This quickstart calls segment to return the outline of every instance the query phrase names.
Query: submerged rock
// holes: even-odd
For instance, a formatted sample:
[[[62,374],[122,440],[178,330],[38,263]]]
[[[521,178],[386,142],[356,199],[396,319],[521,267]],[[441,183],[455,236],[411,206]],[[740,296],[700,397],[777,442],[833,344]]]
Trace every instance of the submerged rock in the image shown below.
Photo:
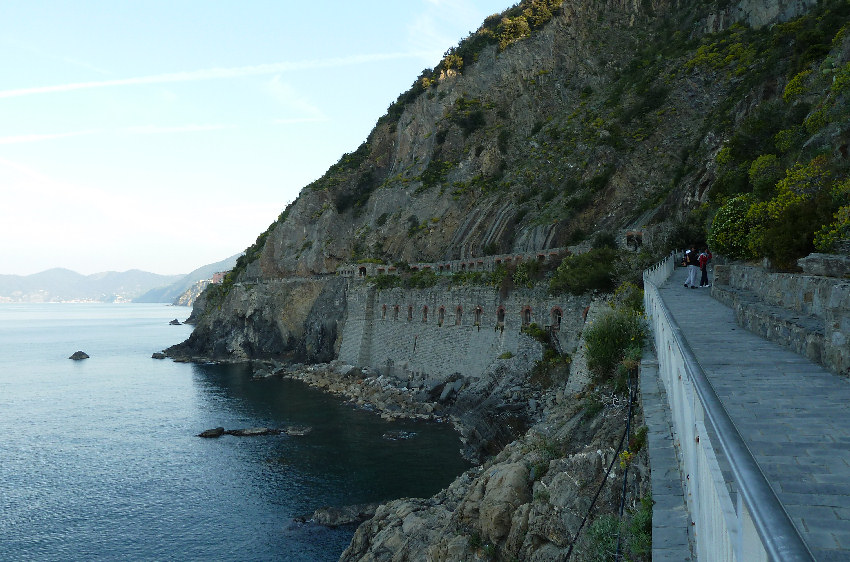
[[[398,440],[405,440],[410,439],[416,436],[416,432],[410,432],[402,430],[397,430],[393,431],[387,432],[382,435],[383,439],[395,441]]]
[[[90,357],[88,354],[82,351],[77,351],[68,358],[77,361],[87,359]]]
[[[309,426],[289,426],[284,429],[285,433],[290,436],[303,436],[309,434],[313,428]]]

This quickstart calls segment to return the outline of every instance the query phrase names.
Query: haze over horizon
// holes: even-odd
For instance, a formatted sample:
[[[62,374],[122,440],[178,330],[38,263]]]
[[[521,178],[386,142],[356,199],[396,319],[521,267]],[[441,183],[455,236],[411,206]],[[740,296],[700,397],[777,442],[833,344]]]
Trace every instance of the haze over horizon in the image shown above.
[[[356,3],[311,2],[294,6],[273,2],[211,4],[197,0],[174,3],[158,1],[137,5],[107,4],[87,0],[68,4],[38,1],[6,5],[0,27],[0,61],[5,69],[0,83],[0,241],[0,274],[27,275],[58,267],[85,274],[136,269],[164,275],[183,274],[241,252],[257,238],[304,186],[322,175],[344,153],[356,149],[388,106],[411,85],[423,68],[436,66],[444,52],[480,25],[485,18],[510,6],[503,0],[420,0],[402,3],[374,0]]]

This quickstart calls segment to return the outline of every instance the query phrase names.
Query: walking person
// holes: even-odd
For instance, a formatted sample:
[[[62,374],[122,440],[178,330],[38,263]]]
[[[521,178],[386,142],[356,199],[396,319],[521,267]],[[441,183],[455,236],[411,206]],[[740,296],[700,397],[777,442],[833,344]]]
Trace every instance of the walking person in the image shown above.
[[[699,256],[699,266],[701,270],[701,276],[700,287],[710,287],[707,270],[707,265],[711,259],[712,255],[710,251],[705,247]]]
[[[699,268],[699,259],[694,245],[690,250],[686,251],[685,258],[685,263],[687,267],[688,273],[687,279],[684,286],[694,289],[696,288],[697,280],[697,276]]]

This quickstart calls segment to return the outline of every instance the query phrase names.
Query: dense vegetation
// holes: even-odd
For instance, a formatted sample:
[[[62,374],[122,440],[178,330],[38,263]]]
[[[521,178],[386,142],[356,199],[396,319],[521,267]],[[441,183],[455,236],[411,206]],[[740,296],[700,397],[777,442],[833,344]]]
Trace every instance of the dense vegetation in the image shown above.
[[[813,251],[832,252],[841,240],[850,238],[850,181],[847,149],[850,112],[850,62],[842,64],[836,62],[850,41],[850,2],[825,2],[807,16],[756,33],[738,26],[721,35],[706,38],[690,65],[711,67],[737,73],[731,62],[744,59],[755,71],[785,73],[786,84],[780,97],[764,99],[734,131],[717,155],[718,176],[712,190],[711,205],[718,209],[711,226],[708,241],[717,252],[739,259],[768,257],[779,267],[792,267],[796,259]]]

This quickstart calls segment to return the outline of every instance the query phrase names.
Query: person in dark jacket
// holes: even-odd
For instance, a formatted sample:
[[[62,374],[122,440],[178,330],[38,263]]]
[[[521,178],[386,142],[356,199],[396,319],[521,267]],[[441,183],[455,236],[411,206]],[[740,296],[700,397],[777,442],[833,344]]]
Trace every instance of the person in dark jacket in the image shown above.
[[[710,287],[707,270],[707,265],[711,259],[712,255],[710,251],[706,247],[700,254],[698,259],[701,272],[701,278],[700,287]]]

